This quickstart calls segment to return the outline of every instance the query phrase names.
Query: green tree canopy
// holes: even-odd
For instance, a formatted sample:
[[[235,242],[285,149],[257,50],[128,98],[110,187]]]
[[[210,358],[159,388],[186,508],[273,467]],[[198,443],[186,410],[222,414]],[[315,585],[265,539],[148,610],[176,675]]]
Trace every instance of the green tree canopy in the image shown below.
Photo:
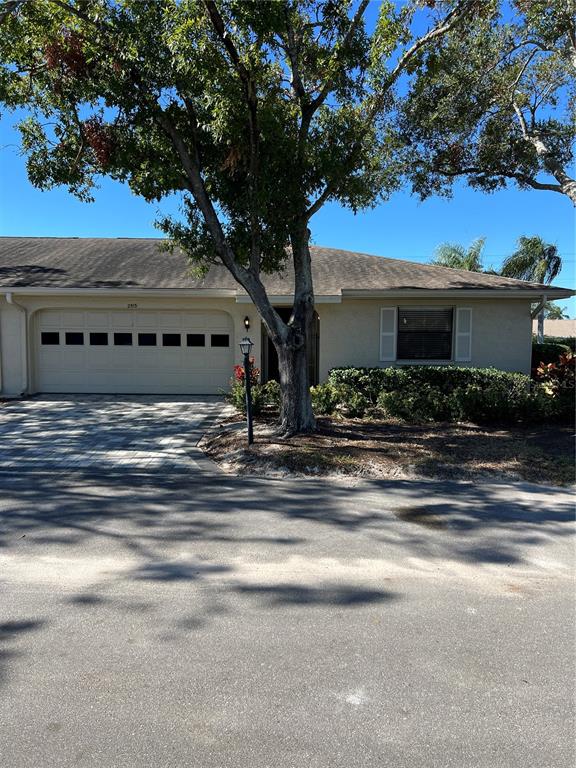
[[[474,29],[455,28],[435,46],[424,51],[417,79],[402,109],[400,133],[411,153],[413,187],[423,197],[435,192],[449,194],[454,179],[464,177],[472,187],[488,191],[503,187],[512,179],[519,187],[553,191],[565,195],[576,204],[576,182],[573,176],[576,91],[576,37],[575,26],[576,0],[511,0],[501,4],[501,15],[480,15],[475,18]]]
[[[199,271],[222,263],[251,297],[278,352],[282,393],[282,427],[285,434],[313,427],[306,363],[306,338],[314,307],[309,242],[309,220],[329,200],[357,211],[388,197],[401,183],[405,162],[394,125],[399,81],[414,72],[422,52],[458,25],[468,26],[482,4],[475,0],[412,1],[398,5],[389,0],[380,3],[375,28],[369,32],[363,20],[369,0],[286,0],[251,2],[232,0],[13,0],[0,5],[0,100],[8,109],[26,107],[31,114],[19,124],[30,181],[43,190],[62,184],[82,200],[91,200],[96,180],[103,174],[128,184],[133,192],[152,202],[175,192],[182,195],[182,217],[176,221],[166,218],[159,223],[173,245],[181,246]],[[283,322],[268,298],[261,275],[284,269],[289,262],[294,270],[294,305],[289,323]]]

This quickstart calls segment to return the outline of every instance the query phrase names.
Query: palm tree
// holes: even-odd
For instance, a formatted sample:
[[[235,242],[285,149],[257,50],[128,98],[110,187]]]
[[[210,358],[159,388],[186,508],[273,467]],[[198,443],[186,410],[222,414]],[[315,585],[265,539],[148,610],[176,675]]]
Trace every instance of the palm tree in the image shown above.
[[[476,272],[483,272],[482,257],[482,253],[486,239],[483,237],[477,239],[467,248],[459,244],[449,243],[445,243],[439,246],[436,250],[435,257],[430,263],[434,265]]]
[[[559,273],[562,267],[562,260],[555,245],[547,243],[539,236],[527,237],[521,236],[518,241],[517,250],[504,261],[501,272],[502,276],[549,285]],[[538,320],[538,341],[542,344],[544,337],[544,324],[545,304],[539,309]]]
[[[562,265],[562,261],[556,246],[548,243],[538,236],[528,237],[519,237],[517,250],[504,261],[501,272],[502,276],[546,284],[550,284],[560,272]]]
[[[551,301],[547,301],[544,308],[545,316],[546,319],[555,320],[569,319],[569,315],[567,312],[567,307],[562,307],[555,303]]]

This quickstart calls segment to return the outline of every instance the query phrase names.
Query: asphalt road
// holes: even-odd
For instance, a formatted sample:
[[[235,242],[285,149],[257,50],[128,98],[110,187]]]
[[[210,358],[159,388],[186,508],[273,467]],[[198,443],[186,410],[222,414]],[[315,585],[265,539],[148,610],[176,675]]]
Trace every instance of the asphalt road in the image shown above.
[[[0,475],[0,765],[12,768],[111,767],[374,768],[495,768],[506,767],[571,768],[574,764],[574,663],[573,500],[569,492],[519,485],[474,485],[427,482],[366,482],[351,488],[318,480],[271,481],[215,476],[43,474]]]

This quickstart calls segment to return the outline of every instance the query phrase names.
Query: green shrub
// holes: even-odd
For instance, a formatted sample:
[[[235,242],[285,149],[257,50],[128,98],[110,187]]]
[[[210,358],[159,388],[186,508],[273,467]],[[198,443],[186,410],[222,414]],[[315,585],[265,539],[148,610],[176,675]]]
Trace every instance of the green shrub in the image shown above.
[[[576,350],[576,337],[572,336],[564,337],[552,336],[544,335],[544,343],[551,343],[560,344],[569,347],[574,353]],[[537,337],[533,334],[533,343],[537,342]]]
[[[531,366],[533,369],[538,367],[542,363],[556,363],[562,354],[564,354],[570,350],[569,346],[563,343],[551,342],[547,340],[543,343],[532,342],[532,359]]]
[[[260,415],[265,407],[279,408],[280,404],[280,387],[278,383],[274,381],[270,381],[265,384],[252,384],[251,390],[253,415]],[[226,395],[226,400],[242,413],[246,413],[245,391],[244,380],[240,381],[236,378],[231,381],[231,386],[229,391]]]
[[[332,406],[352,415],[363,415],[374,403],[383,414],[413,422],[446,421],[470,421],[481,424],[497,423],[535,422],[568,418],[568,410],[564,400],[556,402],[543,386],[532,383],[527,375],[496,370],[447,366],[408,366],[400,368],[351,368],[335,369],[329,373],[328,383],[336,403]]]
[[[452,410],[450,401],[438,387],[425,384],[418,386],[410,385],[391,391],[382,390],[378,398],[378,406],[384,414],[409,421],[418,422],[452,420],[455,416]]]
[[[361,418],[365,416],[367,412],[373,405],[372,401],[364,392],[350,386],[336,387],[336,393],[338,400],[338,405],[340,409],[346,415],[353,418]]]
[[[339,399],[337,393],[337,389],[329,383],[324,383],[310,388],[311,394],[313,410],[318,415],[329,415],[333,414],[338,404]]]
[[[280,385],[276,380],[271,380],[264,385],[263,384],[264,392],[265,404],[270,407],[279,409],[281,404],[281,392]]]

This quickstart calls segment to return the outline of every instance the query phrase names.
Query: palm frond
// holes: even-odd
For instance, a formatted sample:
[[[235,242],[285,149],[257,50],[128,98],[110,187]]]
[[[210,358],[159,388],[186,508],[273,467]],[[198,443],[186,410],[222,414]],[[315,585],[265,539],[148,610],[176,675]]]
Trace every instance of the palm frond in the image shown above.
[[[523,236],[519,238],[517,250],[504,261],[501,272],[502,276],[546,284],[550,284],[560,272],[562,265],[562,261],[555,245],[545,243],[539,236],[529,237]]]

